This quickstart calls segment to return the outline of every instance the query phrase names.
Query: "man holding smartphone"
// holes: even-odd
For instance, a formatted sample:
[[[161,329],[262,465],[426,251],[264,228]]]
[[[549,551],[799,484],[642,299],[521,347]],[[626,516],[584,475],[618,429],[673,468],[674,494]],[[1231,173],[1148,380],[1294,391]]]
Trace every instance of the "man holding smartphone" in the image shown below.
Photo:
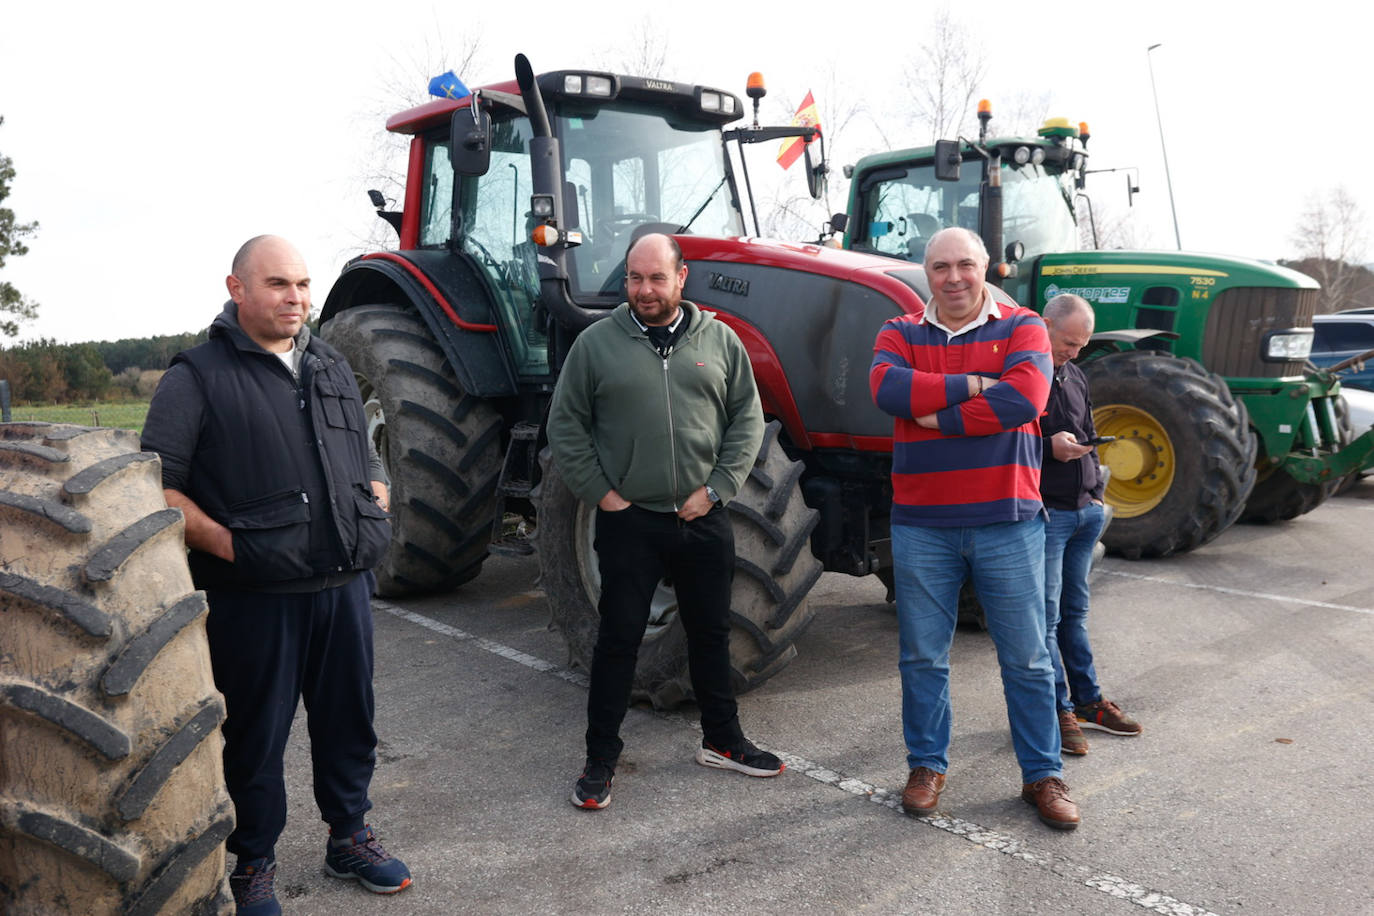
[[[1049,332],[1054,378],[1041,426],[1043,445],[1041,495],[1048,514],[1045,538],[1045,594],[1047,647],[1055,668],[1056,695],[1062,752],[1082,756],[1089,750],[1083,727],[1123,736],[1139,735],[1142,727],[1110,700],[1104,699],[1097,682],[1086,623],[1090,603],[1089,578],[1093,550],[1104,524],[1103,498],[1105,485],[1095,446],[1112,439],[1096,435],[1086,377],[1072,361],[1090,340],[1094,326],[1094,314],[1089,303],[1074,294],[1061,294],[1050,299],[1042,313]]]

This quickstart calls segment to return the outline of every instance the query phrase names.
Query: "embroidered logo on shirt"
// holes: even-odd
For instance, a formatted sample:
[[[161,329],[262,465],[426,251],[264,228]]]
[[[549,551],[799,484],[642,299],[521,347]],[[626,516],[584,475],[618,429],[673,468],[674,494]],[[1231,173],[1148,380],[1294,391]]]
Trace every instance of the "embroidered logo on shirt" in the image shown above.
[[[995,353],[999,352],[999,345],[994,343],[992,347],[992,351]]]

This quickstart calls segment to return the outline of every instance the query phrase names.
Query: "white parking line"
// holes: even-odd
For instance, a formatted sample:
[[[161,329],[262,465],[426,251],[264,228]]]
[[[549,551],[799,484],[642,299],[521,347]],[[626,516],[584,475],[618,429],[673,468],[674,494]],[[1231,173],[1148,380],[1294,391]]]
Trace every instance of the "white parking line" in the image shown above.
[[[1350,611],[1367,614],[1374,614],[1374,609],[1332,603],[1281,595],[1253,592],[1240,589],[1197,583],[1182,582],[1165,578],[1118,571],[1106,568],[1098,570],[1101,574],[1180,587],[1209,591],[1236,596],[1269,600],[1289,604],[1293,604],[1330,609]]]
[[[1098,872],[1058,856],[1050,856],[1036,851],[1015,837],[986,828],[972,822],[937,814],[913,819],[974,843],[1067,878],[1108,895],[1167,916],[1218,916],[1205,908],[1188,903],[1114,875]],[[372,607],[458,641],[469,642],[486,651],[540,672],[550,674],[582,687],[589,685],[586,676],[499,643],[474,635],[374,597]],[[771,749],[782,759],[790,770],[860,798],[865,798],[904,817],[910,817],[901,810],[899,794],[825,767],[798,755]],[[670,713],[655,713],[660,716],[696,726],[684,717]]]

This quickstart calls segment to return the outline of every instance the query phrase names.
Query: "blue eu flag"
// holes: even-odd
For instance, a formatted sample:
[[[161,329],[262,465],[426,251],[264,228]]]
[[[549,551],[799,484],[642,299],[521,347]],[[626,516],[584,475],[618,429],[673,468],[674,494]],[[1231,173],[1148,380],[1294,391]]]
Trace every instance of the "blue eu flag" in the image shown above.
[[[469,90],[451,70],[445,73],[435,77],[429,82],[429,93],[434,96],[451,99],[461,99],[471,94]]]

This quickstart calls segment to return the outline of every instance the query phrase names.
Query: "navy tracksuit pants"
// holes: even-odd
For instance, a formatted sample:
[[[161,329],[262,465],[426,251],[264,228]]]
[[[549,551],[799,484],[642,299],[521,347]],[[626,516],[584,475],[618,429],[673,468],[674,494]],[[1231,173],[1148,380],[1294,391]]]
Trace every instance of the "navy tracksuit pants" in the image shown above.
[[[226,784],[235,808],[237,824],[227,841],[227,850],[243,860],[274,856],[274,845],[285,826],[287,806],[282,761],[298,700],[303,697],[307,712],[316,803],[333,836],[346,836],[361,829],[370,806],[368,790],[375,763],[373,675],[373,626],[370,604],[373,577],[364,572],[345,585],[309,593],[285,594],[207,589],[209,612],[207,626],[214,681],[226,700],[227,716],[222,728],[225,744],[223,756]]]

